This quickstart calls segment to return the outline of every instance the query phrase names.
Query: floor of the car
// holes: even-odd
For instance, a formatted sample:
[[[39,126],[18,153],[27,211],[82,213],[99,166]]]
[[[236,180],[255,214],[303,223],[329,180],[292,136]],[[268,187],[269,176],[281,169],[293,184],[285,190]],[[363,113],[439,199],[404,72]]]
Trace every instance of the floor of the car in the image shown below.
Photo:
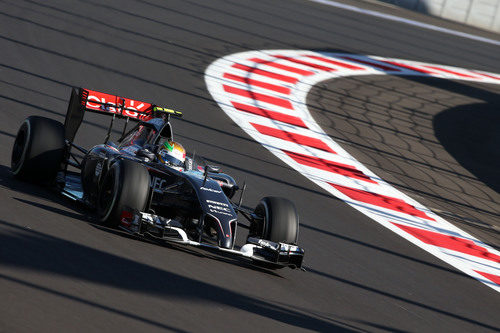
[[[74,199],[78,200],[83,198],[83,190],[80,175],[75,173],[69,172],[68,172],[65,179],[66,180],[65,185],[63,189],[63,193],[69,196]]]

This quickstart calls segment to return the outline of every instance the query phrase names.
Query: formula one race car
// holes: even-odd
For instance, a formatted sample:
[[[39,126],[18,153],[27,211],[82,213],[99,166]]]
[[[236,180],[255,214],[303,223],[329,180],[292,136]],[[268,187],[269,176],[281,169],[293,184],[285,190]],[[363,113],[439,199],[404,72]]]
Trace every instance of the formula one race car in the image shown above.
[[[241,206],[245,185],[241,190],[232,177],[219,171],[218,167],[197,165],[193,158],[187,157],[183,146],[174,141],[170,117],[182,117],[181,112],[138,101],[81,88],[72,91],[64,125],[54,120],[37,116],[30,116],[21,125],[13,146],[11,168],[15,177],[33,182],[53,184],[62,193],[96,211],[97,219],[106,226],[123,229],[132,234],[180,244],[209,248],[243,256],[272,268],[288,267],[301,268],[304,252],[297,244],[299,224],[295,207],[289,200],[278,197],[264,197],[253,210]],[[87,150],[73,143],[86,111],[112,116],[104,143]],[[125,119],[121,138],[116,143],[108,142],[115,118]],[[236,246],[235,242],[238,225],[247,227],[249,231],[246,244],[240,247]],[[238,221],[238,213],[249,221],[248,227]],[[138,122],[127,132],[129,120]],[[240,194],[238,203],[231,200],[239,190]],[[76,158],[75,150],[84,154],[83,158]],[[71,167],[79,172],[70,171]]]

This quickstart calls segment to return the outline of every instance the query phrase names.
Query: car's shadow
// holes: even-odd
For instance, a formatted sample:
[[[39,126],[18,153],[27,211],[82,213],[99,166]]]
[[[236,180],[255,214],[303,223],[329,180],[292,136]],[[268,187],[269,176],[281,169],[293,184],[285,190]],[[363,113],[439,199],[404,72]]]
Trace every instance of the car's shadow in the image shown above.
[[[86,219],[89,213],[85,211],[82,206],[62,196],[58,191],[51,187],[43,184],[36,184],[16,179],[13,175],[9,167],[4,165],[0,165],[0,188],[8,189],[15,192],[28,196],[37,197],[49,201],[56,202],[65,208],[72,210],[71,212],[28,200],[19,198],[13,198],[19,201],[39,207],[43,209],[53,211],[59,214],[79,219]]]
[[[281,275],[277,274],[274,270],[268,269],[253,262],[246,258],[241,257],[235,254],[225,253],[223,254],[214,249],[195,247],[172,243],[151,238],[135,235],[122,230],[107,227],[100,224],[94,218],[94,222],[89,223],[91,226],[105,232],[134,241],[143,242],[157,246],[161,246],[175,251],[179,251],[185,253],[199,257],[233,265],[243,268],[249,269],[277,277],[283,278]]]

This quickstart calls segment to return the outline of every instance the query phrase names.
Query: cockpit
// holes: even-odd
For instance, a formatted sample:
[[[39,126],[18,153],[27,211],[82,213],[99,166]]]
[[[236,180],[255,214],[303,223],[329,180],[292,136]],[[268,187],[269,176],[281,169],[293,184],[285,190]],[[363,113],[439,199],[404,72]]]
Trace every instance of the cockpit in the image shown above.
[[[170,123],[160,118],[155,118],[145,122],[141,122],[132,129],[119,140],[119,148],[123,148],[130,146],[144,147],[146,145],[156,146],[163,143],[165,140],[172,139],[172,129]]]

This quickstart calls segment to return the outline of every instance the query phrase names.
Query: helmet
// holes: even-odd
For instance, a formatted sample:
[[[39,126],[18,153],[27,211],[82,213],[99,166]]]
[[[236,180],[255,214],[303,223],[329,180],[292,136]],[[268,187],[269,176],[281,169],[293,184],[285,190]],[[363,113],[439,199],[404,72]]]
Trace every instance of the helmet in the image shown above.
[[[158,157],[161,162],[173,166],[180,167],[184,167],[184,163],[186,158],[186,152],[183,146],[179,143],[175,142],[171,140],[167,140],[160,148],[158,153]]]

